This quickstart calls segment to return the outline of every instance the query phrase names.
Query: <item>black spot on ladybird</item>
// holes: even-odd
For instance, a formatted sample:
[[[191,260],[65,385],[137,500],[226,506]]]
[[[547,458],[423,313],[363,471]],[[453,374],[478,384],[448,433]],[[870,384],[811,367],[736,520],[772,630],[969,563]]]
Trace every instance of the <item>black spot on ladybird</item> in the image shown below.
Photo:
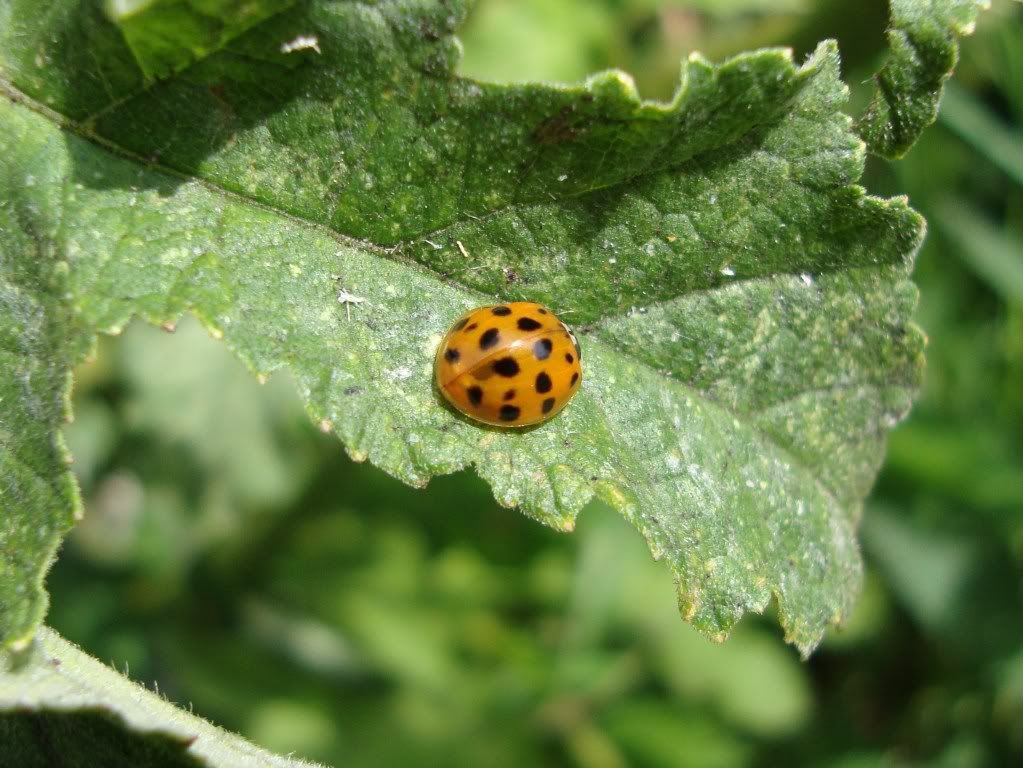
[[[536,341],[533,345],[533,353],[537,360],[543,360],[548,358],[553,348],[553,344],[550,339],[544,338]]]
[[[522,317],[517,321],[517,325],[520,330],[526,331],[530,331],[538,329],[542,327],[541,323],[529,317]]]
[[[510,389],[505,392],[503,399],[505,401],[509,401],[515,398],[516,393],[516,389]]]
[[[483,391],[481,387],[477,386],[473,386],[467,389],[467,394],[471,403],[475,406],[479,406],[481,404],[483,396]]]
[[[512,314],[512,310],[506,306],[497,306],[492,309],[492,314],[499,316],[506,316]]]
[[[455,348],[449,348],[445,350],[444,355],[445,360],[450,363],[454,363],[459,359],[460,355],[459,351]]]
[[[574,356],[570,353],[566,353],[565,356],[566,362],[570,364],[574,363]]]
[[[499,331],[495,328],[490,328],[481,335],[479,342],[480,349],[485,350],[490,348],[497,344],[499,339]]]
[[[547,310],[542,308],[539,308],[537,311],[541,314],[545,315],[548,314]]]
[[[499,414],[502,421],[514,421],[519,418],[521,412],[519,407],[511,405],[505,405],[501,407]]]
[[[494,362],[492,366],[493,370],[498,374],[505,377],[513,377],[517,375],[520,369],[518,364],[514,358],[510,357],[504,357]]]
[[[552,381],[550,377],[547,373],[542,371],[537,376],[535,382],[536,391],[539,393],[548,393],[552,388]]]
[[[579,378],[579,373],[575,371],[572,375],[570,385],[573,386],[575,385]]]
[[[464,328],[465,332],[470,332],[474,330],[478,327],[478,324],[474,322]]]
[[[556,401],[555,397],[549,397],[544,400],[542,404],[542,412],[545,414],[550,412],[553,408]]]

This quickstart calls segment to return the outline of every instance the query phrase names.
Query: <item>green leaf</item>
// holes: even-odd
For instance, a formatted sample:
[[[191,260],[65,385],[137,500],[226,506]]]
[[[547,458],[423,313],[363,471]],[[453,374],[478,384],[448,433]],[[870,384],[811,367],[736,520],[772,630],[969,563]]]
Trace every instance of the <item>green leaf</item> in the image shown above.
[[[44,616],[47,603],[42,581],[61,539],[81,512],[76,483],[67,466],[70,460],[59,429],[69,416],[70,362],[83,356],[86,341],[75,329],[76,321],[61,297],[67,291],[67,265],[59,267],[52,258],[33,259],[33,238],[47,236],[36,227],[51,229],[56,225],[46,184],[19,182],[24,194],[12,195],[9,173],[29,170],[12,167],[12,156],[0,160],[3,190],[0,194],[0,510],[0,645],[24,646]],[[26,228],[17,221],[23,212],[29,212],[33,222]],[[21,148],[33,152],[33,141],[27,137]]]
[[[105,0],[106,13],[120,28],[128,45],[147,79],[165,77],[183,69],[195,61],[220,48],[246,30],[294,4],[295,0]]]
[[[875,92],[857,127],[872,153],[892,159],[900,158],[912,147],[924,129],[933,124],[937,116],[945,82],[952,73],[958,58],[958,38],[972,33],[979,10],[989,8],[990,0],[891,0],[891,23],[887,35],[890,51],[883,67],[875,76]]]
[[[88,655],[46,627],[41,629],[34,644],[20,652],[0,652],[0,741],[3,745],[3,765],[32,766],[56,765],[115,768],[196,768],[222,766],[253,768],[314,768],[312,763],[275,756],[180,709],[158,695],[136,685]]]
[[[26,348],[5,384],[23,411],[49,391],[56,395],[98,331],[117,332],[134,314],[163,325],[192,311],[261,377],[288,366],[314,420],[339,436],[348,451],[414,486],[473,464],[502,503],[566,531],[589,499],[602,498],[632,522],[675,575],[682,615],[711,637],[721,638],[747,610],[762,611],[776,596],[787,637],[806,654],[852,605],[862,570],[854,530],[882,456],[885,434],[907,412],[921,372],[922,336],[909,322],[917,294],[908,277],[923,223],[902,201],[871,198],[855,185],[863,170],[864,148],[850,130],[834,45],[824,44],[802,67],[778,49],[745,54],[716,67],[695,55],[685,63],[680,91],[670,104],[641,102],[626,75],[609,71],[578,87],[484,85],[452,75],[464,3],[394,0],[374,4],[306,2],[254,27],[173,78],[147,85],[117,30],[71,0],[53,0],[42,14],[7,1],[0,114],[0,210],[6,217],[0,240],[5,290],[30,298],[51,345]],[[448,410],[432,388],[434,345],[456,316],[473,305],[521,297],[547,303],[580,331],[586,382],[570,408],[543,427],[520,432],[480,428]],[[56,539],[18,551],[27,568],[3,584],[1,629],[8,640],[29,634],[42,597],[17,587],[37,584]],[[60,408],[34,433],[9,428],[11,455],[37,457],[23,472],[43,487],[67,485],[56,448]],[[68,501],[51,493],[30,506],[10,496],[8,518],[15,531],[47,519],[50,531],[66,528]],[[339,287],[366,300],[352,308],[337,303]],[[51,370],[54,384],[24,375],[31,366]],[[286,50],[300,36],[317,46]]]

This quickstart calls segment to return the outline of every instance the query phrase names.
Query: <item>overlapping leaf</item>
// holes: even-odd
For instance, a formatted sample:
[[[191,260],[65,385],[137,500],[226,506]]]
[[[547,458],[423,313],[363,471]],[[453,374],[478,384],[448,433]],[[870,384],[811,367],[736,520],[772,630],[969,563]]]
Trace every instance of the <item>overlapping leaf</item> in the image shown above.
[[[891,24],[887,34],[890,51],[887,61],[875,77],[876,91],[857,128],[871,152],[892,159],[900,158],[909,150],[923,131],[936,120],[945,82],[952,73],[958,57],[958,38],[972,32],[979,11],[989,7],[991,0],[891,0]]]
[[[57,437],[65,377],[98,331],[117,330],[134,314],[162,324],[193,311],[260,375],[288,365],[315,420],[338,434],[349,452],[412,484],[473,464],[500,499],[553,526],[571,530],[577,512],[595,495],[622,511],[675,573],[683,616],[720,638],[746,610],[761,610],[776,595],[788,638],[808,653],[829,623],[845,615],[859,583],[856,516],[881,459],[885,432],[906,413],[920,372],[922,337],[908,322],[916,294],[907,277],[923,225],[904,202],[873,199],[856,186],[865,154],[845,115],[835,49],[825,44],[801,67],[780,50],[747,54],[717,67],[693,56],[672,104],[642,103],[624,76],[610,72],[578,87],[484,85],[453,76],[462,3],[427,0],[301,3],[229,42],[175,76],[151,83],[116,27],[86,4],[52,0],[42,15],[12,0],[0,5],[0,55],[5,97],[0,103],[0,210],[7,218],[0,239],[4,293],[30,302],[41,342],[18,331],[15,300],[4,305],[5,345],[14,351],[4,379],[5,571],[0,587],[0,621],[7,640],[27,637],[40,613],[39,580],[68,515],[70,493]],[[570,409],[542,428],[520,432],[480,429],[445,408],[431,386],[432,349],[452,318],[474,304],[517,297],[545,301],[580,329],[586,382]],[[41,399],[51,404],[32,432],[11,419]],[[338,286],[366,300],[349,314],[337,301]],[[8,491],[21,476],[47,492]],[[17,545],[43,520],[40,544]]]
[[[72,766],[101,765],[110,768],[137,768],[142,765],[175,768],[200,768],[204,766],[230,766],[244,768],[314,768],[311,763],[272,755],[176,707],[159,696],[141,688],[89,656],[45,627],[32,647],[17,653],[0,652],[0,764],[7,766],[62,765]]]

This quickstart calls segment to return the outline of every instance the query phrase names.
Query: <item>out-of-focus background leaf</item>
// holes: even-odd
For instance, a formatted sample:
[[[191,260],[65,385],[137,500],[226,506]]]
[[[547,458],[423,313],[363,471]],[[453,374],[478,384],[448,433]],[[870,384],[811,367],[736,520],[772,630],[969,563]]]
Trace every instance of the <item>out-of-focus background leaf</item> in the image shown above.
[[[865,186],[880,194],[906,193],[931,224],[915,275],[922,294],[918,319],[931,338],[925,391],[910,420],[892,436],[887,466],[864,516],[867,586],[851,622],[803,665],[769,620],[746,619],[726,645],[711,645],[678,620],[672,586],[622,519],[599,506],[585,510],[575,536],[562,536],[495,505],[482,483],[467,473],[435,480],[425,492],[408,489],[369,466],[354,464],[308,422],[288,379],[275,375],[262,387],[192,321],[171,334],[139,325],[101,344],[94,362],[77,371],[74,423],[66,430],[87,511],[50,576],[52,626],[91,653],[263,746],[338,765],[821,766],[919,765],[981,767],[1023,762],[1023,183],[1023,7],[998,0],[963,47],[956,83],[934,129],[898,164],[872,160]],[[792,44],[800,56],[824,36],[839,36],[855,105],[867,102],[869,75],[883,58],[884,1],[732,0],[725,2],[630,0],[482,0],[461,35],[467,50],[462,72],[494,81],[575,80],[605,66],[632,71],[644,97],[667,97],[678,78],[678,60],[697,48],[713,58],[763,45]]]

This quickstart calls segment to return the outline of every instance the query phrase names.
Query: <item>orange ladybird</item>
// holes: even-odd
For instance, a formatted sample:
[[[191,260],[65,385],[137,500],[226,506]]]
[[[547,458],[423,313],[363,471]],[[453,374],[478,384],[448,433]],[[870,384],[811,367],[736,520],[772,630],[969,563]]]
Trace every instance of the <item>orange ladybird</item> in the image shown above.
[[[492,425],[507,427],[519,427],[542,423],[557,414],[574,395],[581,383],[580,349],[574,333],[549,310],[536,302],[513,302],[505,304],[481,307],[466,314],[453,325],[437,349],[435,373],[439,390],[454,407],[471,418]]]

